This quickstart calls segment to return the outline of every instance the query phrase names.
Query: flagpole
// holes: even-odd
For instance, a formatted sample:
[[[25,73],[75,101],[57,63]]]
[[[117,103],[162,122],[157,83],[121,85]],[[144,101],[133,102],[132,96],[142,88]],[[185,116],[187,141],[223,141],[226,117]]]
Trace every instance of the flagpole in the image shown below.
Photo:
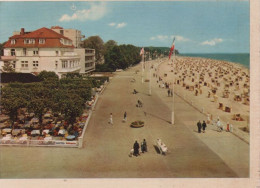
[[[174,44],[175,38],[174,36],[173,41],[171,48],[170,54],[169,57],[169,61],[171,56],[172,51],[173,49],[173,54],[174,52],[173,57],[172,63],[173,69],[173,76],[172,91],[172,112],[171,123],[173,126],[175,121],[174,110],[174,87],[175,77],[174,70],[175,72],[174,68],[175,54]],[[170,62],[169,64],[171,64]]]
[[[144,72],[144,51],[142,54],[142,83],[144,83],[144,78],[143,80]]]
[[[149,76],[149,95],[151,95],[151,61],[149,61],[149,69],[150,67]]]
[[[174,49],[173,63],[173,76],[172,91],[173,94],[172,99],[172,121],[171,122],[173,126],[174,124],[174,120],[175,122],[174,115],[174,87],[175,77],[174,70],[175,72],[174,67],[175,55],[175,51]]]

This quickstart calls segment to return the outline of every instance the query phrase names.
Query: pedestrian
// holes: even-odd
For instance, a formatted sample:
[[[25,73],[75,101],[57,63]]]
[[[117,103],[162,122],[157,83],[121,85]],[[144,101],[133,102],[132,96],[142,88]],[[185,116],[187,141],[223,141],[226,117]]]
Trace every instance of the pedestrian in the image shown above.
[[[136,140],[133,146],[134,151],[134,155],[137,157],[139,154],[139,149],[140,147],[137,141]]]
[[[203,133],[205,133],[205,130],[207,126],[205,121],[203,121],[202,125]]]
[[[168,98],[170,95],[170,89],[168,89]]]
[[[173,96],[173,92],[174,91],[170,90],[171,96]]]
[[[147,144],[145,139],[143,139],[143,142],[141,144],[141,149],[142,153],[147,152]]]
[[[219,132],[221,132],[223,128],[222,127],[220,120],[218,118],[217,123],[217,127]]]
[[[230,124],[230,132],[233,132],[233,126],[234,125]]]
[[[125,111],[124,116],[124,117],[123,121],[126,122],[127,118],[127,113]]]
[[[110,114],[110,118],[109,122],[112,126],[113,124],[113,117],[111,112]]]
[[[198,129],[198,133],[201,133],[201,123],[199,119],[199,122],[197,124]]]

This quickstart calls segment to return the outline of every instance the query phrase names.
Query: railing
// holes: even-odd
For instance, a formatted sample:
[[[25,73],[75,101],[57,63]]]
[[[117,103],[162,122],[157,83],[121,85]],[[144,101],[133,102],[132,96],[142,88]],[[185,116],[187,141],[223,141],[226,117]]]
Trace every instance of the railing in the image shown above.
[[[47,140],[49,141],[41,140],[22,140],[14,139],[6,140],[0,139],[0,145],[10,145],[15,146],[13,145],[20,146],[37,146],[41,147],[41,146],[58,147],[78,147],[78,141],[71,141],[53,140]]]

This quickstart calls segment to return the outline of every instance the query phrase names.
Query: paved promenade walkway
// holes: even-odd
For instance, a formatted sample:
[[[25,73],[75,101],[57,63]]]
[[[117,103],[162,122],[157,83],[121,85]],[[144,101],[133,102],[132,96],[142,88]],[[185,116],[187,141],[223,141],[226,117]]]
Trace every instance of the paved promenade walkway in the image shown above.
[[[0,178],[155,178],[198,177],[248,177],[249,145],[244,142],[233,135],[225,132],[220,133],[216,132],[214,127],[209,126],[205,134],[199,134],[196,131],[196,122],[205,118],[205,116],[176,96],[175,99],[175,125],[170,125],[171,115],[171,98],[167,96],[166,90],[158,87],[156,82],[152,79],[152,95],[148,96],[148,83],[141,84],[141,73],[135,74],[134,70],[139,67],[135,67],[127,71],[116,73],[116,76],[112,79],[103,93],[99,98],[87,129],[82,149],[64,148],[53,148],[1,147],[0,158]],[[148,148],[148,152],[138,157],[129,157],[128,155],[136,139],[140,143],[144,138],[147,140]],[[167,146],[170,152],[165,156],[159,154],[156,149],[155,144],[157,138],[160,138]],[[130,128],[130,123],[136,120],[143,120],[145,124],[144,128]],[[144,103],[143,108],[137,108],[136,105],[138,99]],[[110,113],[113,113],[113,125],[108,123]],[[127,113],[127,122],[123,123],[122,121],[125,110]],[[136,95],[132,94],[134,88],[140,92]],[[131,78],[135,78],[136,82],[131,82]]]

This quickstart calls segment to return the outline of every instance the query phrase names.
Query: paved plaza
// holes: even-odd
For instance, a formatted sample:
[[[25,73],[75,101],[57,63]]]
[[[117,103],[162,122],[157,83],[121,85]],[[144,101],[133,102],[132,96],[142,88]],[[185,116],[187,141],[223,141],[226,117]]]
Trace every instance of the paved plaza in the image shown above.
[[[83,145],[82,149],[72,148],[30,147],[23,147],[1,146],[0,159],[0,178],[178,178],[199,177],[212,178],[249,177],[249,145],[245,142],[232,134],[228,132],[219,133],[213,125],[208,125],[206,133],[197,134],[197,128],[196,124],[198,120],[206,120],[206,117],[180,98],[175,95],[175,124],[171,126],[171,120],[172,98],[167,96],[167,90],[159,88],[154,77],[152,79],[152,96],[148,95],[149,91],[148,88],[149,82],[141,83],[141,72],[135,73],[135,70],[140,69],[140,65],[122,72],[118,72],[110,81],[103,93],[99,97],[85,134]],[[147,140],[148,148],[148,152],[136,157],[128,157],[129,153],[136,139],[140,143],[144,138]],[[159,154],[155,145],[158,137],[167,145],[169,152],[166,156]],[[145,126],[141,128],[131,128],[130,123],[137,120],[141,120],[145,122]],[[141,100],[144,105],[142,108],[136,108],[137,100]],[[113,125],[108,123],[110,113],[113,113]],[[125,110],[127,113],[127,122],[122,122]],[[135,88],[140,93],[136,94],[132,93]],[[135,78],[135,82],[130,81]]]

